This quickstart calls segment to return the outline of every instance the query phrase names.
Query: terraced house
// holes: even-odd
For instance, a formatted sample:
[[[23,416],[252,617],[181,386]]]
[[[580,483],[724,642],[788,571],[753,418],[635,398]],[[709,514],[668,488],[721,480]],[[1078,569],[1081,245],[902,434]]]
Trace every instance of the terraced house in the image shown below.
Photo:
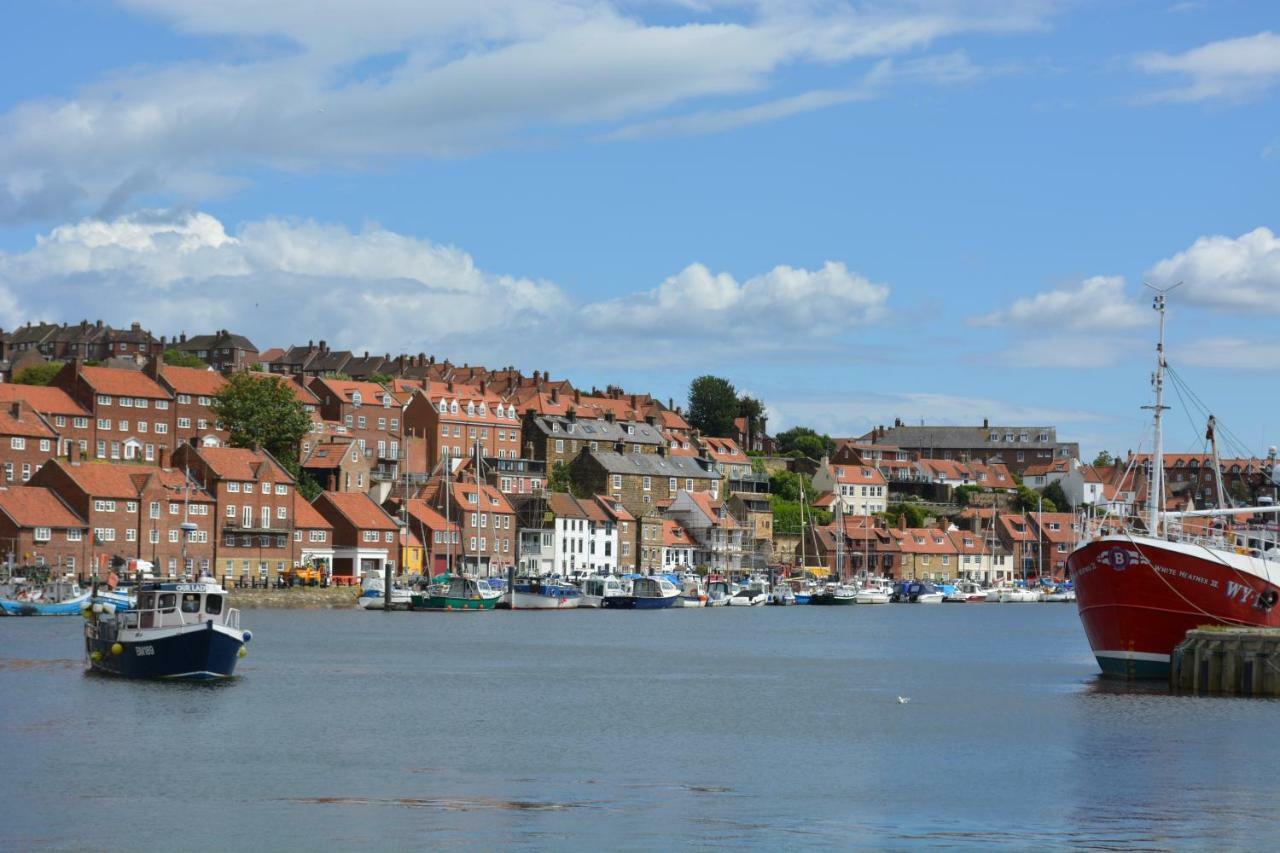
[[[51,383],[66,391],[69,396],[89,412],[94,426],[93,457],[102,460],[143,460],[154,463],[163,452],[173,450],[171,397],[169,392],[150,377],[138,370],[86,366],[79,359],[66,363]]]
[[[431,472],[442,458],[458,459],[474,455],[478,446],[481,456],[502,459],[520,459],[521,425],[514,405],[507,403],[484,383],[473,385],[444,381],[431,381],[412,395],[404,411],[408,463],[412,472]]]
[[[163,364],[161,359],[153,359],[144,371],[173,397],[173,434],[176,444],[187,443],[194,439],[208,446],[226,445],[230,434],[217,419],[212,408],[214,397],[228,384],[222,375],[209,369],[177,367]]]
[[[189,470],[191,478],[212,496],[216,504],[217,572],[230,578],[238,578],[240,583],[271,581],[291,566],[294,560],[293,525],[294,478],[268,452],[254,448],[206,447],[185,444],[174,454],[174,465]]]
[[[583,447],[592,451],[606,450],[621,446],[624,453],[655,453],[665,444],[661,433],[653,423],[642,421],[617,421],[610,410],[599,419],[580,419],[575,410],[570,409],[568,414],[561,416],[526,413],[523,422],[523,434],[526,454],[532,458],[545,461],[547,471],[552,471],[557,464],[571,462]]]
[[[718,498],[720,476],[710,471],[703,462],[693,457],[669,455],[664,444],[655,454],[624,452],[624,446],[616,446],[610,451],[593,451],[583,447],[570,465],[571,475],[575,484],[589,493],[607,496],[619,501],[636,517],[646,516],[648,510],[667,506],[681,492],[708,492]],[[652,545],[661,553],[660,525],[657,540]]]
[[[57,434],[58,441],[55,455],[68,457],[72,444],[76,445],[82,458],[88,456],[94,433],[89,411],[73,400],[63,389],[51,386],[16,385],[8,383],[0,383],[0,406],[20,402],[41,415]]]
[[[10,488],[0,488],[0,557],[12,565],[50,566],[61,572],[75,573],[88,566],[90,542],[87,523],[49,489],[35,486],[19,486]]]
[[[392,392],[375,383],[319,377],[309,381],[308,388],[318,400],[320,416],[327,421],[340,423],[345,432],[371,462],[371,477],[384,480],[393,480],[399,474],[403,437],[403,412],[401,399]]]
[[[4,484],[25,483],[48,460],[55,457],[59,443],[57,434],[45,419],[20,400],[15,400],[0,409],[0,481]]]

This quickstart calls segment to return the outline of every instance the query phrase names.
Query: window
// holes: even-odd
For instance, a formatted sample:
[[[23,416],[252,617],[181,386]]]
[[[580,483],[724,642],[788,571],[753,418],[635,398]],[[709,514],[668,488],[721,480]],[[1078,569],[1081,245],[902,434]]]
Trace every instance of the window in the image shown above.
[[[564,439],[555,439],[555,449],[557,453],[562,453],[564,450]]]
[[[167,434],[168,430],[168,426],[166,423],[158,422],[154,424],[154,432],[157,434]]]
[[[159,532],[154,526],[149,530],[148,540],[150,544],[157,544],[159,541]]]
[[[236,517],[236,506],[228,504],[226,508],[225,517],[233,519]]]
[[[112,397],[105,395],[97,395],[96,400],[98,405],[103,406],[108,406],[112,405]]]
[[[108,418],[100,418],[97,422],[97,428],[101,430],[111,430],[112,421]]]
[[[177,427],[180,429],[185,429],[190,428],[191,424],[190,418],[183,417],[179,417],[177,420]]]
[[[179,540],[179,531],[175,529],[168,530],[168,541],[171,543],[177,543]]]
[[[673,493],[678,490],[678,479],[675,477],[670,477],[668,483],[668,490]]]
[[[25,439],[21,437],[11,437],[11,449],[16,450],[25,450]]]
[[[148,408],[148,403],[146,399],[135,398],[134,403],[135,408],[144,409]],[[121,402],[123,403],[123,399]]]
[[[65,416],[59,415],[54,417],[55,425],[59,427],[66,427],[66,420]]]
[[[283,520],[287,519],[287,508],[284,506],[278,506],[277,509],[277,518]]]
[[[73,426],[78,429],[87,429],[89,420],[87,417],[75,417],[73,420]]]
[[[111,542],[115,541],[115,528],[95,528],[94,534],[97,539],[102,542]]]
[[[366,417],[362,415],[357,418],[357,424],[358,428],[363,429],[367,428],[367,421]]]
[[[51,529],[48,527],[35,527],[33,532],[34,540],[37,542],[48,542],[51,538]]]
[[[226,487],[227,491],[231,493],[237,493],[240,491],[238,482],[227,482]]]
[[[169,408],[169,404],[167,400],[155,400],[155,408],[158,410],[166,410]]]
[[[384,532],[384,541],[387,543],[391,543],[394,537],[394,533],[390,531]]]
[[[114,512],[116,509],[116,505],[115,501],[105,500],[95,500],[94,505],[95,512]]]
[[[210,398],[205,396],[200,396],[197,401],[200,406],[210,406],[211,402]]]
[[[138,421],[137,428],[139,433],[146,433],[148,425],[146,421]]]
[[[288,490],[286,484],[276,484],[275,489],[275,495],[288,495]]]
[[[651,476],[643,476],[642,486],[644,491],[651,491]]]
[[[186,394],[177,394],[177,403],[183,405],[190,404],[191,400],[190,396]]]
[[[80,542],[82,539],[82,531],[77,528],[73,528],[66,531],[66,538],[68,542]]]

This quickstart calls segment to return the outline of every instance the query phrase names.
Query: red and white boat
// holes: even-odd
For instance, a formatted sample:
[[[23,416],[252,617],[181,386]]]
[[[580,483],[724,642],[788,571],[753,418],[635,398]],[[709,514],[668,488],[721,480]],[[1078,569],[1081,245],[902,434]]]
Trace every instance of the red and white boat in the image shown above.
[[[1149,482],[1146,518],[1133,524],[1109,519],[1067,558],[1077,595],[1078,610],[1090,645],[1104,673],[1133,678],[1168,676],[1172,651],[1184,638],[1187,631],[1205,625],[1280,628],[1280,538],[1275,519],[1280,507],[1273,503],[1254,507],[1229,507],[1219,480],[1219,509],[1164,512],[1162,425],[1164,372],[1164,292],[1159,292],[1154,302],[1161,319],[1157,369],[1153,379],[1155,439]],[[1279,474],[1273,447],[1266,472],[1271,484]],[[1215,443],[1214,466],[1218,468]]]

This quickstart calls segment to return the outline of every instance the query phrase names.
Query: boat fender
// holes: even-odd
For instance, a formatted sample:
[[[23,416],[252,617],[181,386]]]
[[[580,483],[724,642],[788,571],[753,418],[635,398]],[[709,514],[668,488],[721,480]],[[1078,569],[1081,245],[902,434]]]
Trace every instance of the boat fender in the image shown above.
[[[87,606],[81,609],[82,617],[86,619],[90,619],[94,616],[92,608],[93,607]]]
[[[247,648],[241,646],[238,652],[238,657],[243,658],[247,656]]]
[[[103,605],[100,603],[94,603],[91,608],[93,613],[99,613],[99,614],[103,612]]]
[[[1263,611],[1268,611],[1274,607],[1280,597],[1276,590],[1272,589],[1263,593],[1258,600],[1259,606]]]
[[[94,650],[90,655],[91,660],[94,662],[99,662],[102,658],[102,654],[99,650]]]
[[[117,642],[111,645],[110,650],[111,654],[117,656],[123,653],[124,648],[121,643]]]
[[[248,630],[244,630],[243,635],[242,634],[244,643],[250,642],[252,638],[252,632]]]

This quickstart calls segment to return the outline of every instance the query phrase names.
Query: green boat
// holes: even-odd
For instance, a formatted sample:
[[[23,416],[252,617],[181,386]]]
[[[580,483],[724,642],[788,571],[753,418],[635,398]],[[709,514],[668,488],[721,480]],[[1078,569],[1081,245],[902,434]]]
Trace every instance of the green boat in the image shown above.
[[[501,593],[490,588],[485,581],[470,577],[458,575],[440,575],[433,579],[425,591],[415,592],[411,597],[410,610],[467,611],[492,610],[501,598]]]

